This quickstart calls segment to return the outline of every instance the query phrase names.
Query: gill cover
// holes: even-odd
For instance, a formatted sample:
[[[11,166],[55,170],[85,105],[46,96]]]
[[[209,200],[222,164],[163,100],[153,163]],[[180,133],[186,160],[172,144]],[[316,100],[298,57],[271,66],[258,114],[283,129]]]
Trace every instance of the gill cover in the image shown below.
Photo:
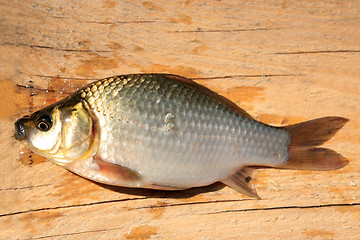
[[[96,152],[99,135],[98,126],[98,122],[89,109],[86,102],[78,97],[78,94],[74,94],[33,114],[29,117],[23,117],[15,123],[16,132],[15,137],[29,147],[32,151],[49,159],[59,165],[64,165],[78,159],[86,159],[93,156]]]
[[[60,107],[59,110],[61,113],[62,126],[61,137],[61,143],[58,150],[59,159],[57,160],[59,164],[64,165],[75,160],[82,159],[87,159],[93,156],[97,149],[98,142],[99,136],[98,125],[98,121],[96,121],[96,117],[92,114],[84,100],[82,100],[75,104],[65,105]],[[60,159],[63,159],[60,164]]]

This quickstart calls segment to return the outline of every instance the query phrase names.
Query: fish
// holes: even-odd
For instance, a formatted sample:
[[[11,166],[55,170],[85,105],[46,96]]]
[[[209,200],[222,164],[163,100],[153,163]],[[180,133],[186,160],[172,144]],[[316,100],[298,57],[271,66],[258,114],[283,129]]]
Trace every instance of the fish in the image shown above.
[[[179,190],[210,185],[216,182],[221,182],[237,191],[250,197],[260,199],[255,188],[250,182],[253,171],[258,168],[300,169],[305,170],[333,170],[342,168],[348,164],[348,160],[340,154],[330,149],[318,147],[330,139],[349,121],[345,118],[334,116],[325,117],[286,126],[272,126],[258,121],[233,102],[188,78],[169,74],[131,74],[111,77],[95,81],[67,97],[28,116],[24,116],[15,122],[15,138],[25,145],[32,151],[84,178],[104,184],[134,188],[144,188],[166,190]]]

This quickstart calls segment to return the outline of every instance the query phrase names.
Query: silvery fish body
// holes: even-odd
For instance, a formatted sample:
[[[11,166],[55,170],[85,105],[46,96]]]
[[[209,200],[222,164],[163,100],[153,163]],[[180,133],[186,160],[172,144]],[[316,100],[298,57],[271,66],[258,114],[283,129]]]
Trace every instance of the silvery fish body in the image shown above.
[[[101,81],[85,89],[82,94],[99,120],[101,130],[100,145],[97,153],[102,159],[137,171],[148,181],[156,184],[181,188],[206,185],[226,178],[244,165],[264,165],[279,164],[285,162],[287,158],[287,148],[290,142],[289,134],[285,130],[266,125],[238,113],[219,100],[199,92],[193,88],[159,75],[128,75]]]
[[[113,77],[94,82],[65,99],[45,109],[54,124],[57,110],[59,116],[65,116],[61,121],[61,144],[58,139],[54,145],[58,145],[45,153],[32,145],[30,147],[36,152],[80,175],[93,180],[114,185],[174,190],[206,185],[220,181],[247,195],[257,197],[256,192],[248,186],[248,166],[263,166],[307,169],[308,165],[325,160],[319,156],[315,157],[305,156],[313,160],[304,166],[302,154],[318,148],[312,148],[331,138],[345,123],[346,119],[335,117],[325,118],[286,127],[275,127],[264,124],[255,120],[244,111],[228,100],[191,80],[174,75],[152,74],[138,74]],[[323,133],[317,133],[316,143],[310,139],[308,143],[309,149],[300,151],[289,151],[307,144],[303,139],[296,143],[297,136],[304,133],[304,128],[311,132],[330,121],[330,128],[337,130],[325,138]],[[326,164],[325,169],[340,168],[348,162],[340,155],[330,150],[332,154],[332,158],[337,158],[337,164]],[[19,120],[16,127],[18,132],[25,128]],[[41,111],[30,118],[43,118]],[[66,126],[66,116],[72,125]],[[37,128],[42,128],[39,121]],[[77,152],[76,148],[82,149]]]

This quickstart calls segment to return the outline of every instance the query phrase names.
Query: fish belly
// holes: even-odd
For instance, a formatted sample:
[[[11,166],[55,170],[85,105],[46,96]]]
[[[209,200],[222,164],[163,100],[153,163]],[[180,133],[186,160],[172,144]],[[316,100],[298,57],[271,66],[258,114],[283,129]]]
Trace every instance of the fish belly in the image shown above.
[[[250,165],[274,165],[284,163],[287,158],[287,148],[290,141],[289,135],[285,130],[266,125],[244,116],[230,109],[219,100],[202,93],[188,86],[162,77],[158,75],[135,75],[115,80],[112,88],[100,88],[104,90],[97,94],[98,97],[91,106],[99,121],[101,132],[99,149],[97,154],[106,161],[120,165],[139,172],[145,181],[158,185],[185,188],[207,185],[226,178],[242,167]]]

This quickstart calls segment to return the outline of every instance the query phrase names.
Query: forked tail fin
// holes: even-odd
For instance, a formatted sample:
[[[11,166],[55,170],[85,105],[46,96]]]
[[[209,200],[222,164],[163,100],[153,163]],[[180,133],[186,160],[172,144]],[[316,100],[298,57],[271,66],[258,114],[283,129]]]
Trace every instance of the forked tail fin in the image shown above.
[[[289,132],[291,140],[288,149],[288,154],[289,154],[287,162],[275,167],[290,169],[317,170],[330,170],[342,168],[348,164],[348,160],[341,155],[332,150],[324,148],[315,148],[332,138],[336,133],[339,130],[348,122],[348,119],[340,117],[324,117],[297,124],[286,126],[285,129]]]
[[[276,168],[310,170],[332,170],[342,168],[348,164],[348,160],[341,155],[330,149],[316,147],[331,139],[346,123],[348,119],[337,117],[326,117],[317,119],[297,124],[287,126],[282,128],[288,131],[291,141],[288,147],[288,159],[284,164],[270,166]],[[222,180],[222,182],[239,192],[251,197],[260,199],[255,190],[249,184],[252,167],[244,167],[234,174],[225,179]]]

